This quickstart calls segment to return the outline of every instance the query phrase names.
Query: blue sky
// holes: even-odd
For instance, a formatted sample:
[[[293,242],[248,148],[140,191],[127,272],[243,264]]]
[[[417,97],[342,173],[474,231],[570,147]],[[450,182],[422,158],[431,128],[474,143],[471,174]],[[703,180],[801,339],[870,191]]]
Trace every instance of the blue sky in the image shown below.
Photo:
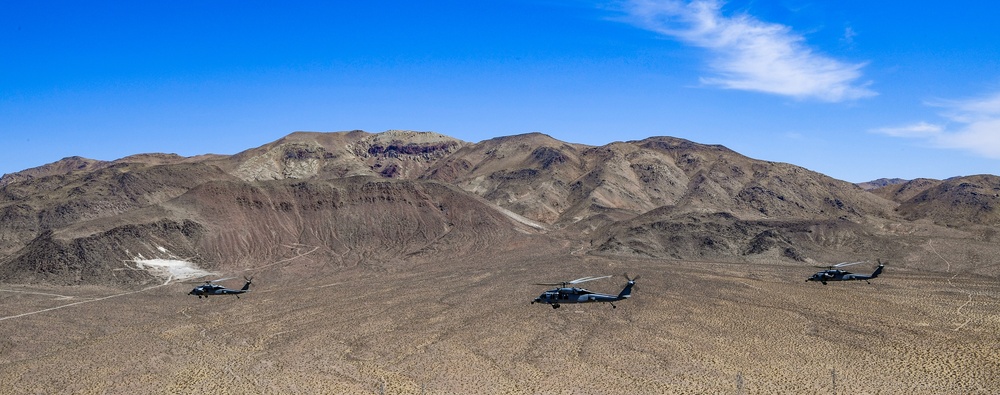
[[[41,0],[0,2],[0,173],[10,173],[75,155],[108,161],[136,153],[165,152],[187,156],[209,153],[231,154],[275,140],[294,131],[405,130],[434,131],[470,142],[539,131],[564,141],[596,145],[663,135],[726,146],[752,158],[793,164],[856,183],[882,177],[937,178],[1000,172],[1000,32],[995,22],[1000,3],[963,0],[949,2],[775,1],[575,1],[571,0],[279,2],[236,1],[58,2]]]

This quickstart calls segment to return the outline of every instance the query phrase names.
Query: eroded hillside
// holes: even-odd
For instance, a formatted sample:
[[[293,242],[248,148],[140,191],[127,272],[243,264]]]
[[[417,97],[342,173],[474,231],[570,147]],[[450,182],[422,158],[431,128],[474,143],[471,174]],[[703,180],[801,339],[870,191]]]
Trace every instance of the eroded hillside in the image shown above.
[[[576,253],[745,262],[781,261],[810,263],[847,257],[881,257],[912,265],[933,235],[964,241],[944,252],[955,256],[976,248],[992,252],[990,225],[997,223],[998,177],[980,176],[936,182],[893,183],[872,193],[852,184],[789,164],[754,160],[719,145],[705,145],[666,136],[595,147],[558,141],[539,133],[502,137],[472,144],[435,133],[398,131],[373,134],[357,131],[334,133],[299,132],[232,156],[210,155],[189,158],[162,154],[140,154],[105,163],[76,157],[3,177],[0,195],[0,279],[21,282],[142,284],[157,280],[128,263],[140,257],[191,259],[202,267],[230,269],[280,260],[303,253],[298,246],[309,245],[314,258],[335,265],[390,265],[443,249],[454,251],[490,249],[530,232],[561,240]],[[971,267],[992,264],[992,258],[980,258]]]

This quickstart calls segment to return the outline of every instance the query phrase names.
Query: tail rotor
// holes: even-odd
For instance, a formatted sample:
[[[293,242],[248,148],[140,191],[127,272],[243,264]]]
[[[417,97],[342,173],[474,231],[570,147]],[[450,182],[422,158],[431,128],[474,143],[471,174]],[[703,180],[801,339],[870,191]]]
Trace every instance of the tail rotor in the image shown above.
[[[635,284],[635,282],[640,276],[633,277],[635,278],[630,278],[626,272],[624,276],[627,280],[627,284],[617,296],[617,300],[621,300],[629,298],[631,296],[632,290]]]
[[[245,281],[246,281],[244,285],[241,290],[242,291],[249,291],[250,286],[252,282],[252,277],[250,277],[244,276]]]

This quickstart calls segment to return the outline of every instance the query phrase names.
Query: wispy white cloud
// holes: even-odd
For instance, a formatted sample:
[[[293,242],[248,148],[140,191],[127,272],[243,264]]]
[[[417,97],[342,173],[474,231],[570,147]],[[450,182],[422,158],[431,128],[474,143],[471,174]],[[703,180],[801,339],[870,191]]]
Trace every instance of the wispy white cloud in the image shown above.
[[[707,50],[711,56],[709,63],[714,75],[700,79],[703,83],[729,89],[763,92],[803,99],[815,99],[832,102],[851,100],[877,95],[869,88],[870,82],[859,82],[864,63],[845,63],[817,53],[806,45],[804,37],[794,32],[788,26],[765,22],[746,14],[727,16],[722,13],[722,2],[714,0],[698,0],[687,2],[679,0],[626,0],[625,7],[627,21],[637,26],[678,40],[684,43]]]
[[[944,108],[940,115],[946,120],[943,124],[935,124],[920,122],[906,126],[879,128],[871,131],[895,137],[913,138],[922,140],[935,147],[964,150],[983,157],[1000,159],[1000,91],[991,95],[974,99],[937,101],[925,103],[930,106]]]
[[[854,39],[857,35],[857,34],[853,29],[853,28],[849,26],[845,28],[843,36],[841,40],[844,44],[851,45],[855,44],[854,43]]]
[[[920,138],[933,138],[943,133],[944,127],[940,125],[927,123],[922,121],[916,123],[902,126],[892,127],[886,127],[873,130],[874,132],[895,137]]]

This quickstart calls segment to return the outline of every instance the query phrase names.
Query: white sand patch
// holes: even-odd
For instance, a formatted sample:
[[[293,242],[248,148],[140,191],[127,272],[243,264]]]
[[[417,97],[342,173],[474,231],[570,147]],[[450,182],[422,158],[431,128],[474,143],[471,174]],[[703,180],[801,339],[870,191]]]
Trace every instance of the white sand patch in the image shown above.
[[[193,263],[181,260],[163,259],[135,259],[134,261],[138,268],[144,269],[157,276],[167,278],[168,281],[173,280],[183,280],[213,275],[214,273],[203,270],[199,268]]]
[[[523,224],[539,230],[547,230],[545,225],[529,219],[497,205],[493,205],[496,210],[514,220]]]

